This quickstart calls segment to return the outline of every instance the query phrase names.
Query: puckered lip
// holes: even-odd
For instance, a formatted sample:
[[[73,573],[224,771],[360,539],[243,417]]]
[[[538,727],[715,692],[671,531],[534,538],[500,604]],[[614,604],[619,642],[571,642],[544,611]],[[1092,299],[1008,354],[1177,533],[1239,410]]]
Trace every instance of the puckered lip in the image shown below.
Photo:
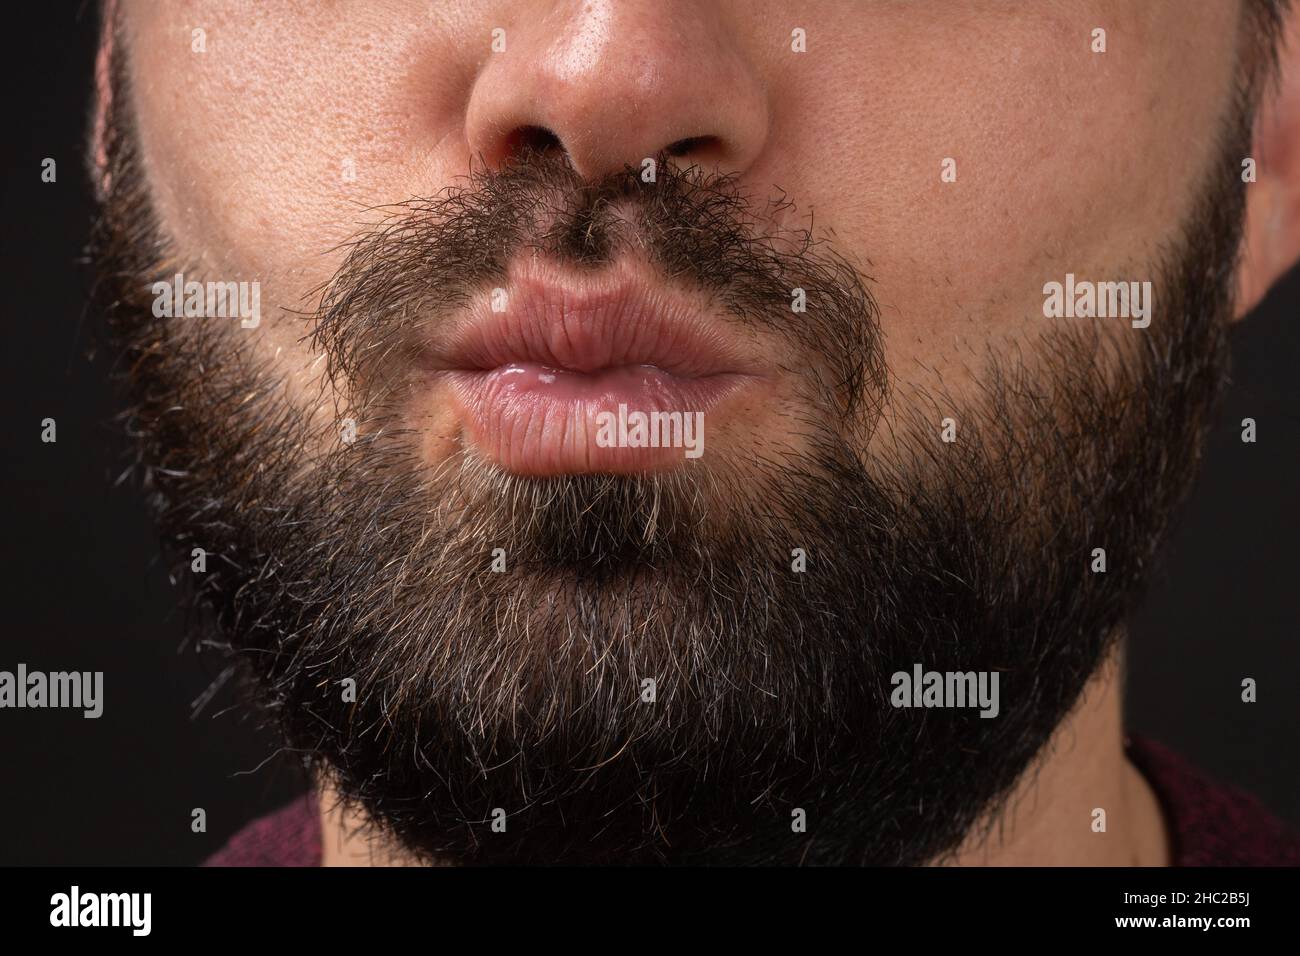
[[[763,377],[763,361],[751,342],[737,334],[736,321],[717,314],[704,295],[648,279],[625,267],[586,275],[532,262],[512,268],[506,286],[484,290],[426,352],[432,371],[486,372],[521,364],[532,364],[581,375],[622,368],[654,367],[678,379],[698,379],[725,374]]]
[[[683,467],[691,461],[680,446],[609,445],[601,422],[626,410],[696,422],[713,437],[724,433],[726,420],[739,409],[741,395],[757,398],[757,387],[769,375],[757,341],[704,295],[641,272],[633,263],[579,274],[535,260],[513,266],[503,287],[484,290],[430,337],[425,346],[427,372],[444,387],[466,444],[510,473],[535,476],[587,473],[633,473]],[[703,454],[702,443],[691,454]]]

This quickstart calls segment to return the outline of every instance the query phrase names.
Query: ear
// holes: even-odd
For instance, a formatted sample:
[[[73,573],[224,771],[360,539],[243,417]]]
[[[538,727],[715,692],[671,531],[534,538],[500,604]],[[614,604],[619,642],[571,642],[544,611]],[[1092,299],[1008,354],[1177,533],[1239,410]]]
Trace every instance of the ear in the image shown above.
[[[106,0],[102,10],[99,41],[94,70],[95,90],[89,159],[92,182],[98,196],[102,199],[109,186],[108,164],[106,147],[107,119],[112,106],[112,85],[110,80],[113,63],[117,21],[117,0]]]
[[[1242,258],[1238,273],[1236,320],[1242,318],[1261,301],[1270,288],[1300,259],[1300,8],[1289,16],[1279,50],[1280,75],[1277,84],[1265,89],[1256,115],[1252,156],[1256,161],[1256,182],[1248,184]]]

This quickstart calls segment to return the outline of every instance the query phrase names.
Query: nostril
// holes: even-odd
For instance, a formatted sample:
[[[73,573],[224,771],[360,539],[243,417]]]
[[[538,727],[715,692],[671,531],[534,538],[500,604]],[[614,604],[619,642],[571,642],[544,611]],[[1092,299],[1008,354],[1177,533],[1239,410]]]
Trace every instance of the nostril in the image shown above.
[[[674,157],[680,157],[690,154],[704,151],[716,144],[716,139],[711,136],[693,136],[678,140],[668,145],[664,150],[668,155]]]
[[[510,133],[506,143],[508,155],[513,158],[525,153],[534,153],[541,154],[562,149],[562,145],[558,136],[548,129],[537,126],[522,126]]]

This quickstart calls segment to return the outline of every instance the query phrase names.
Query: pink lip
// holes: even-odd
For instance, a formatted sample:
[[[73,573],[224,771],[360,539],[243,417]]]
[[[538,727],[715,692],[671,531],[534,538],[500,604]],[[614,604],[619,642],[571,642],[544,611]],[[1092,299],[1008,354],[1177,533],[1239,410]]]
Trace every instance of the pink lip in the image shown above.
[[[692,465],[717,433],[731,399],[762,380],[762,363],[749,344],[732,336],[728,321],[716,315],[700,297],[650,284],[620,268],[600,276],[561,274],[553,268],[533,263],[512,270],[503,300],[498,292],[495,312],[489,289],[429,352],[431,373],[448,383],[470,445],[509,472],[537,476],[583,473],[635,473]],[[659,414],[661,422],[680,420],[703,431],[688,449],[692,434],[664,429],[659,447],[609,446],[611,416],[619,416],[621,406],[625,413]]]

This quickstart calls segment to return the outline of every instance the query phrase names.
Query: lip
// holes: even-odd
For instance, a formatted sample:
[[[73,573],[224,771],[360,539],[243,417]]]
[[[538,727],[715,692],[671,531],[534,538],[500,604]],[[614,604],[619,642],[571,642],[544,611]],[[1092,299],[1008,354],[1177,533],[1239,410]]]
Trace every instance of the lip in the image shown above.
[[[734,321],[718,315],[703,297],[644,277],[623,266],[597,274],[570,274],[534,261],[511,269],[506,286],[478,295],[427,352],[429,373],[447,384],[470,446],[511,473],[535,476],[587,473],[635,473],[691,466],[708,450],[707,435],[716,437],[736,399],[763,381],[763,365],[752,344],[734,333]],[[635,413],[654,417],[664,428],[644,434],[612,426],[621,414],[625,423]]]

